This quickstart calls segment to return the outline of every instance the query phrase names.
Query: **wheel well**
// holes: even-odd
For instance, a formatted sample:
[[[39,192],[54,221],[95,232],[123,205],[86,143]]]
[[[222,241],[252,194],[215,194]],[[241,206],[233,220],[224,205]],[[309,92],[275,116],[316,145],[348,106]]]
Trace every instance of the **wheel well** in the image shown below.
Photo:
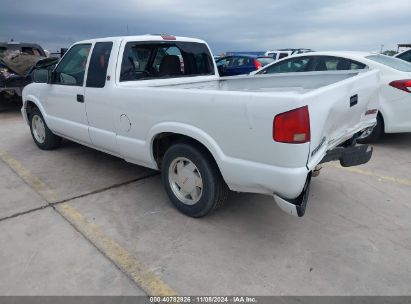
[[[382,129],[385,133],[385,124],[383,116],[380,111],[379,111],[377,115],[377,118],[378,116],[381,120],[382,124]]]
[[[30,116],[33,110],[38,108],[35,103],[31,101],[27,101],[25,108],[27,115],[28,119],[30,119]]]
[[[209,150],[202,143],[195,139],[191,137],[185,135],[174,133],[164,132],[166,133],[161,133],[155,136],[152,147],[152,152],[159,169],[161,169],[162,160],[168,148],[177,143],[184,143],[189,144],[194,146],[200,150],[208,156],[215,164],[218,168],[217,162]]]

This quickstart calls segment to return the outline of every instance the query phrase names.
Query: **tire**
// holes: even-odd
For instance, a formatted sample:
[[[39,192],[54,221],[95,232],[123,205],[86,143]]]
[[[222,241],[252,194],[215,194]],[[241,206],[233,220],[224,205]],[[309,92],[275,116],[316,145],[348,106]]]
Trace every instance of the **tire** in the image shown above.
[[[29,116],[30,128],[32,137],[34,141],[39,148],[43,150],[51,150],[56,148],[61,145],[62,138],[52,133],[48,127],[41,113],[38,108],[34,108]]]
[[[221,174],[213,158],[207,152],[193,144],[185,143],[178,143],[171,146],[166,152],[162,161],[161,169],[162,181],[166,191],[171,201],[178,210],[184,214],[196,218],[204,216],[221,206],[228,197],[229,190],[221,175]]]
[[[357,140],[358,143],[364,144],[378,141],[383,135],[384,133],[384,123],[383,119],[381,115],[378,115],[377,118],[377,123],[375,127],[373,129],[371,133],[367,136],[363,138]]]

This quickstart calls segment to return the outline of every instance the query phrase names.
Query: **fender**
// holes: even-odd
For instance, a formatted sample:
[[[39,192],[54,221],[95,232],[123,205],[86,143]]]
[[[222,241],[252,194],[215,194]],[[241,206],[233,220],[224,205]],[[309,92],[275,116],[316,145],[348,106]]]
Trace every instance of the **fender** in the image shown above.
[[[42,115],[46,122],[47,124],[47,119],[48,115],[46,113],[44,108],[41,103],[34,95],[29,94],[27,95],[22,95],[24,96],[22,110],[21,108],[22,115],[27,124],[29,124],[27,113],[26,108],[27,110],[27,103],[30,102],[34,103],[40,111]]]
[[[147,143],[149,143],[149,149],[150,159],[153,164],[156,164],[153,153],[152,154],[154,140],[157,135],[163,133],[173,133],[187,136],[192,138],[196,140],[205,146],[212,155],[216,161],[218,166],[221,168],[220,164],[226,157],[222,150],[212,137],[202,130],[194,126],[187,124],[176,122],[162,122],[157,124],[150,129],[147,135]]]

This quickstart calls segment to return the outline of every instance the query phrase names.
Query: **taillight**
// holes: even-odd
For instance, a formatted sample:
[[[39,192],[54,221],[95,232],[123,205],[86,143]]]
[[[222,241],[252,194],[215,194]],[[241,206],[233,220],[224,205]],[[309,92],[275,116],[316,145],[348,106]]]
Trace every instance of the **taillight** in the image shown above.
[[[309,116],[308,105],[303,107],[299,108],[286,112],[276,115],[273,122],[273,137],[274,141],[285,143],[293,143],[291,144],[305,143],[310,141],[310,121]]]
[[[262,66],[261,62],[257,61],[259,60],[254,59],[254,63],[256,70],[260,69]]]
[[[164,34],[159,35],[161,36],[163,40],[176,40],[176,37],[172,35]]]
[[[393,87],[404,91],[408,93],[411,93],[411,80],[395,80],[397,81],[392,81],[389,85]]]

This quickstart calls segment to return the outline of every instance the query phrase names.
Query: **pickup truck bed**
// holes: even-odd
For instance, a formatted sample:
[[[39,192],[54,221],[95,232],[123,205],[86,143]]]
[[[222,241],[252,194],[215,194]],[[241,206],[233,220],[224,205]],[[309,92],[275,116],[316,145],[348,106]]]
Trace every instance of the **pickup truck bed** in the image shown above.
[[[107,69],[107,79],[103,88],[88,87],[85,80],[83,86],[66,86],[56,83],[36,83],[25,87],[22,113],[33,130],[35,119],[42,120],[53,135],[63,137],[117,156],[133,163],[156,169],[162,169],[163,181],[171,200],[181,211],[192,216],[202,216],[212,209],[197,210],[197,204],[181,203],[184,199],[178,200],[170,189],[174,175],[179,175],[176,188],[188,190],[182,185],[194,178],[207,191],[205,184],[210,183],[219,189],[214,191],[221,199],[224,187],[241,192],[251,192],[272,195],[281,208],[294,215],[302,216],[306,204],[311,173],[330,151],[342,144],[356,144],[354,138],[375,124],[376,110],[378,103],[378,71],[366,70],[359,72],[347,71],[235,77],[219,77],[214,62],[214,74],[189,77],[143,78],[139,80],[122,80],[120,76],[124,67],[123,53],[129,43],[153,45],[158,48],[160,38],[154,35],[85,41],[78,43],[78,47],[111,41],[113,45]],[[372,153],[362,150],[344,149],[333,154],[335,159],[345,158],[345,164],[353,165],[367,162]],[[174,173],[167,166],[174,166],[172,157],[181,152],[183,156],[174,159],[197,159],[201,168],[197,171],[185,160]],[[205,44],[203,41],[177,37],[176,41]],[[197,172],[201,176],[210,174],[214,178],[198,181]],[[358,154],[357,161],[347,160],[350,154]],[[194,170],[195,174],[187,173],[186,166]],[[37,145],[42,149],[42,144],[33,136]],[[214,199],[213,208],[220,203]],[[204,167],[199,159],[206,159]],[[36,119],[32,112],[39,113]],[[174,47],[174,42],[166,42]]]

